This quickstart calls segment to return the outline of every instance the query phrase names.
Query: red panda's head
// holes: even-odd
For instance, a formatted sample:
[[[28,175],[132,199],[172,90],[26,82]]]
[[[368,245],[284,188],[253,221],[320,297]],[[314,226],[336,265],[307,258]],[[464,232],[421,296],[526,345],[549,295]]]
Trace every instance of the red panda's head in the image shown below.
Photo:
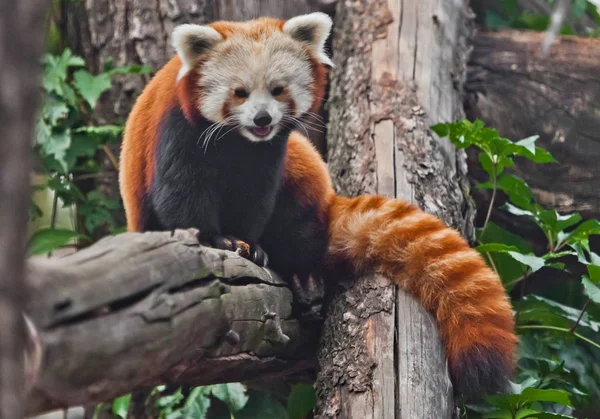
[[[286,21],[264,18],[246,22],[216,22],[209,25],[195,25],[187,24],[178,26],[173,33],[173,43],[182,63],[177,79],[179,90],[185,89],[183,100],[187,100],[188,113],[195,112],[220,125],[230,125],[251,141],[269,141],[284,127],[291,127],[308,112],[317,110],[324,96],[327,66],[334,66],[324,50],[324,44],[331,31],[332,21],[325,13],[313,13],[296,17]]]

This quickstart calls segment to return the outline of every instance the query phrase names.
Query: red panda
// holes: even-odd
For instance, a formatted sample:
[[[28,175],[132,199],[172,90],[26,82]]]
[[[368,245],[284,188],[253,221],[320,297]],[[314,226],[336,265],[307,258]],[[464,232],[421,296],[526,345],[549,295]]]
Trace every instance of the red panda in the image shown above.
[[[246,257],[260,264],[266,264],[284,276],[306,277],[329,266],[350,266],[356,274],[372,269],[388,277],[416,297],[438,322],[455,388],[464,394],[477,394],[505,389],[513,369],[517,341],[510,303],[499,279],[459,233],[444,225],[442,221],[406,202],[377,196],[347,198],[335,195],[326,164],[308,140],[294,130],[300,120],[322,104],[328,67],[333,65],[323,49],[333,24],[327,14],[313,13],[284,21],[266,18],[245,22],[217,22],[207,25],[181,25],[174,30],[173,41],[177,55],[156,74],[138,99],[127,121],[120,162],[120,185],[130,231],[164,230],[193,227],[199,230],[200,239],[216,247],[230,250],[241,249]]]

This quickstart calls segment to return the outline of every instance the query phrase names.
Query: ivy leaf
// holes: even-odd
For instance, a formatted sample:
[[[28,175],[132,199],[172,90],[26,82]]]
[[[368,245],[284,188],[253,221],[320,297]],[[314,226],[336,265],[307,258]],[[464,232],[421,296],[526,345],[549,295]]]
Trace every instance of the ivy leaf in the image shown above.
[[[47,228],[38,230],[30,239],[27,245],[28,253],[32,255],[39,255],[48,253],[57,248],[64,246],[72,240],[78,238],[86,238],[86,237],[74,231],[63,229],[55,229]]]
[[[588,277],[584,276],[582,279],[582,283],[584,287],[586,293],[590,299],[596,303],[600,304],[600,288],[591,281]]]
[[[230,412],[234,413],[242,409],[248,401],[248,397],[245,393],[244,387],[239,383],[228,383],[226,384],[220,384],[212,386],[212,392],[213,396],[222,401],[229,407]]]
[[[512,258],[525,265],[530,267],[532,272],[533,273],[542,268],[545,264],[545,260],[532,254],[526,255],[518,252],[510,251],[508,253]]]
[[[66,154],[71,144],[71,137],[70,130],[66,130],[58,133],[52,133],[47,137],[48,131],[41,130],[43,131],[38,131],[38,135],[37,139],[41,149],[42,155],[52,157],[57,161],[64,173],[67,173],[69,168],[67,161],[65,160]]]
[[[131,399],[131,394],[127,394],[114,400],[112,406],[112,414],[122,419],[127,419],[127,414]]]
[[[67,117],[69,109],[65,102],[56,99],[50,96],[45,102],[43,109],[44,118],[53,126],[57,125],[59,122]]]
[[[103,73],[95,77],[85,70],[79,70],[74,75],[74,84],[78,91],[90,106],[93,109],[95,109],[96,103],[100,96],[105,92],[111,88],[111,82],[110,77],[107,73]]]

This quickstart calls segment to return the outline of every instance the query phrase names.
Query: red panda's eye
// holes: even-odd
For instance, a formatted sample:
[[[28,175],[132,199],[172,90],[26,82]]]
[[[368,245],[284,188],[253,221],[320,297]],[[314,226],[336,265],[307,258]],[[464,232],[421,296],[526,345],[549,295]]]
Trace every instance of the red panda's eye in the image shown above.
[[[241,88],[237,88],[234,92],[235,96],[239,98],[247,98],[249,95],[247,91],[245,89]]]
[[[282,94],[284,89],[283,87],[279,86],[272,89],[271,94],[274,96],[278,96]]]

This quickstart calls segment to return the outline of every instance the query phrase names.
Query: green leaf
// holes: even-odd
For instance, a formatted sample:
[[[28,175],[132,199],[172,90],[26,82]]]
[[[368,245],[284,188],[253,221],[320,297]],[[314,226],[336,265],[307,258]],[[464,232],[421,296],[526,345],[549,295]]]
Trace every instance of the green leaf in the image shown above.
[[[494,172],[493,163],[489,155],[485,152],[480,152],[478,157],[479,161],[480,164],[489,177],[489,184],[491,185],[493,181],[494,176]]]
[[[59,164],[65,174],[69,171],[69,167],[65,158],[68,150],[71,144],[71,135],[69,130],[66,130],[59,133],[52,133],[41,146],[42,154],[46,156],[52,156]]]
[[[228,383],[226,384],[220,384],[212,386],[212,392],[213,396],[222,401],[229,407],[230,412],[234,413],[242,409],[248,400],[244,387],[239,383]]]
[[[489,222],[486,229],[484,237],[481,237],[481,229],[476,230],[478,239],[485,244],[494,243],[501,243],[510,246],[514,246],[518,248],[520,253],[528,254],[532,251],[530,244],[525,240],[519,236],[508,231],[502,228],[493,222]],[[506,253],[494,252],[489,254],[504,284],[508,284],[522,277],[526,269],[524,265],[514,259]]]
[[[42,85],[48,93],[54,92],[62,96],[64,95],[64,87],[66,83],[69,68],[74,67],[81,67],[85,65],[85,62],[81,57],[73,56],[70,49],[66,48],[60,56],[56,55],[45,55],[42,60],[44,64],[44,70],[43,74]]]
[[[572,7],[572,13],[574,18],[577,19],[581,18],[586,12],[587,6],[587,0],[573,0]]]
[[[78,238],[85,238],[85,236],[81,235],[74,231],[62,229],[55,229],[45,228],[37,231],[30,239],[27,245],[28,253],[32,255],[39,255],[47,253],[57,248],[64,246],[72,240]]]
[[[523,209],[509,203],[506,203],[502,208],[509,212],[510,213],[517,216],[528,216],[534,218],[535,214],[531,211]]]
[[[314,389],[312,385],[306,384],[295,384],[292,388],[287,403],[287,411],[290,419],[304,419],[313,409],[315,401]]]
[[[99,126],[86,126],[78,128],[75,132],[80,133],[85,133],[91,135],[99,136],[118,137],[124,131],[124,126],[120,125],[103,125]]]
[[[131,394],[127,394],[114,400],[112,406],[112,414],[122,419],[127,419],[127,414],[131,399]]]
[[[67,150],[64,159],[66,163],[67,167],[72,168],[76,165],[78,158],[85,157],[91,158],[94,157],[99,147],[94,141],[91,137],[83,135],[73,135],[71,141],[71,146]]]
[[[284,405],[275,397],[263,391],[256,391],[248,390],[249,400],[242,410],[235,413],[235,419],[289,419],[288,413]],[[307,416],[301,416],[302,419]]]
[[[501,3],[505,12],[510,16],[515,16],[518,12],[518,0],[501,0]]]
[[[526,255],[518,252],[510,251],[508,253],[512,258],[525,265],[530,267],[532,272],[535,272],[543,267],[545,263],[545,260],[532,254]]]
[[[589,279],[594,285],[600,284],[600,266],[593,264],[587,264],[588,276],[589,274]]]
[[[485,26],[490,29],[497,29],[507,27],[509,26],[510,22],[502,16],[493,10],[489,9],[485,9]]]
[[[573,416],[547,412],[540,412],[542,413],[537,413],[534,417],[537,419],[578,419],[574,417]]]
[[[78,91],[92,109],[95,109],[96,103],[100,96],[105,92],[111,88],[111,83],[110,76],[105,73],[95,76],[84,70],[79,70],[74,75],[74,84]]]
[[[148,74],[152,72],[152,67],[143,65],[132,65],[126,66],[116,67],[107,71],[107,73],[111,75],[122,74]]]
[[[514,205],[527,210],[533,210],[533,194],[527,184],[520,178],[516,176],[508,174],[503,174],[498,177],[497,184],[497,188],[503,191],[508,195],[509,199]],[[482,189],[493,189],[493,182],[487,182],[477,185],[477,188]]]
[[[582,223],[564,238],[564,241],[569,244],[582,243],[588,239],[590,235],[596,235],[600,234],[600,222],[597,220],[587,220]],[[585,246],[586,248],[589,246]]]
[[[529,401],[537,401],[558,403],[563,405],[572,406],[571,401],[567,392],[562,390],[550,389],[543,389],[530,387],[523,390],[522,395],[525,398]]]
[[[582,279],[582,283],[584,287],[586,293],[589,297],[590,299],[596,303],[600,304],[600,288],[591,281],[586,277],[584,276]]]
[[[491,252],[496,252],[507,253],[512,251],[515,252],[519,252],[519,248],[515,246],[498,243],[488,243],[477,246],[476,250],[483,254]]]
[[[69,109],[65,102],[56,99],[50,96],[47,99],[44,104],[43,111],[44,118],[53,126],[57,125],[59,122],[67,117]]]
[[[530,154],[535,155],[536,153],[536,148],[535,143],[538,138],[539,140],[539,135],[534,135],[521,140],[516,142],[515,144],[520,147],[523,147]]]
[[[578,308],[573,308],[549,299],[536,295],[530,294],[523,298],[523,300],[512,302],[519,311],[519,323],[526,324],[530,322],[551,326],[570,328],[579,317],[582,311]],[[580,326],[591,330],[597,333],[600,329],[600,323],[589,320],[585,313],[580,322]]]

